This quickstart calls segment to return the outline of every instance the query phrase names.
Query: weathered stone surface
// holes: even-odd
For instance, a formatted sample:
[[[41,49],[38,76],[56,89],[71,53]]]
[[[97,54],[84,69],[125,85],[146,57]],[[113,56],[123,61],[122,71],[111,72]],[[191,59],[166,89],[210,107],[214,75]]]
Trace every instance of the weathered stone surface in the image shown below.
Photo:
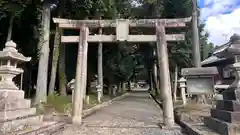
[[[239,122],[240,120],[240,112],[235,112],[227,111],[223,110],[211,109],[211,116],[220,120],[221,120],[231,123],[235,122]]]
[[[0,121],[12,120],[13,119],[20,118],[32,115],[35,115],[36,113],[36,108],[28,108],[24,109],[10,110],[6,110],[0,111]]]
[[[0,128],[1,130],[0,135],[2,131],[3,134],[5,134],[9,132],[18,131],[22,130],[27,126],[41,124],[43,120],[43,116],[41,115],[37,115],[39,116],[31,116],[24,118],[23,118],[12,120],[1,122],[0,123]]]
[[[183,127],[184,127],[185,131],[188,135],[220,135],[220,134],[205,126],[204,123],[190,123],[183,121],[182,120],[179,124]]]
[[[230,88],[222,92],[223,98],[225,100],[237,100],[236,90],[237,92],[238,90],[239,89]]]
[[[240,105],[237,101],[231,100],[218,100],[216,105],[216,109],[220,110],[233,111],[240,111]]]
[[[204,67],[202,68],[183,68],[182,71],[181,70],[183,76],[189,76],[204,75],[213,75],[218,74],[218,71],[216,67]]]
[[[10,99],[14,100],[15,99],[24,99],[24,91],[20,90],[0,90],[0,100]]]
[[[31,104],[31,101],[27,99],[18,99],[14,100],[9,98],[4,99],[0,100],[0,111],[3,110],[8,110],[19,109],[30,108]]]
[[[38,125],[30,126],[32,127],[19,132],[12,133],[12,135],[52,135],[54,133],[59,132],[64,129],[64,123],[56,122],[43,122],[42,124]]]
[[[206,117],[204,120],[204,124],[208,127],[216,131],[222,135],[238,135],[240,132],[240,124],[234,123],[230,123],[226,122],[210,117]]]
[[[12,80],[15,76],[21,73],[23,73],[23,69],[17,67],[17,64],[21,62],[25,62],[30,61],[31,58],[25,57],[20,53],[16,50],[16,44],[12,41],[8,41],[5,48],[0,53],[1,64],[0,67],[0,78],[1,76],[0,83],[0,135],[4,135],[8,134],[17,135],[16,131],[25,130],[26,128],[30,128],[35,125],[41,125],[43,121],[43,116],[41,115],[36,116],[36,108],[30,108],[31,104],[30,100],[28,100],[24,99],[24,91],[20,90]],[[39,133],[34,132],[34,135]],[[54,128],[54,126],[51,127]]]

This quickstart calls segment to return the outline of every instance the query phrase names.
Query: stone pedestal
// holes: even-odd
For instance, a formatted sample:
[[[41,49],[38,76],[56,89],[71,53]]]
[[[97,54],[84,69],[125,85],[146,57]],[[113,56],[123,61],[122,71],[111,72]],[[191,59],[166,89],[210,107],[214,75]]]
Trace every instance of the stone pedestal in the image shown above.
[[[24,99],[24,91],[20,90],[0,90],[0,127],[2,134],[6,134],[10,132],[21,130],[22,130],[28,126],[30,125],[37,124],[41,124],[42,120],[43,120],[43,116],[39,115],[36,115],[36,108],[31,108],[31,101],[26,99]]]
[[[24,91],[20,90],[19,89],[12,80],[16,76],[23,72],[23,70],[17,67],[17,63],[22,62],[26,62],[30,61],[30,58],[25,57],[21,54],[16,51],[16,44],[12,41],[6,42],[6,47],[0,53],[0,78],[1,76],[0,83],[0,135],[5,135],[9,134],[16,135],[22,135],[37,134],[42,133],[42,135],[47,135],[48,129],[54,130],[56,131],[64,125],[60,124],[52,123],[44,124],[43,119],[43,115],[36,115],[36,108],[31,108],[31,101],[27,99],[24,99]]]
[[[204,120],[204,124],[208,127],[214,130],[220,134],[223,135],[236,135],[240,134],[240,101],[239,103],[240,95],[240,82],[239,75],[240,71],[239,66],[240,68],[240,63],[236,63],[232,66],[236,69],[236,79],[234,83],[226,90],[222,93],[223,97],[223,100],[218,100],[215,109],[211,109],[211,117],[206,117]]]

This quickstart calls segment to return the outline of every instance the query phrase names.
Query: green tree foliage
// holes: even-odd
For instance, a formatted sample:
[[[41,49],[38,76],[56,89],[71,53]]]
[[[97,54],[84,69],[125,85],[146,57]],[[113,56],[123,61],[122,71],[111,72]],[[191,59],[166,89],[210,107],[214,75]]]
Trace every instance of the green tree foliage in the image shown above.
[[[102,14],[104,19],[114,19],[119,17],[132,19],[137,18],[179,18],[191,16],[191,0],[170,0],[166,1],[162,0],[102,0],[66,0],[63,16],[64,18],[75,19],[83,19],[87,18],[91,19],[95,19],[97,15]],[[41,1],[15,0],[10,1],[4,0],[0,0],[0,46],[3,47],[7,36],[7,28],[11,14],[14,13],[13,34],[12,38],[18,45],[18,47],[23,54],[34,58],[33,65],[37,66],[37,46],[39,35],[39,30],[38,32],[41,10]],[[109,44],[104,44],[103,50],[104,76],[105,80],[113,81],[111,83],[117,83],[120,81],[127,81],[139,75],[146,74],[146,69],[150,68],[155,59],[152,55],[152,53],[155,43],[151,44],[147,43],[143,44],[121,43],[113,43]],[[168,46],[170,65],[172,72],[176,64],[180,67],[189,67],[192,63],[192,29],[190,22],[186,28],[179,28],[167,29],[167,33],[179,33],[186,32],[186,40],[179,42],[169,42]],[[68,80],[69,80],[75,77],[76,54],[77,46],[71,45],[66,45],[66,64],[67,66],[66,71]],[[90,78],[97,73],[97,43],[91,43],[89,48],[88,71],[88,75]],[[212,46],[207,41],[208,34],[201,34],[200,38],[201,40],[201,45],[204,46],[204,58]],[[156,30],[152,29],[134,29],[136,35],[143,33],[154,34]],[[78,35],[78,32],[65,30],[63,35]],[[57,16],[58,7],[51,12],[53,17]],[[111,30],[104,30],[104,33],[113,34],[114,30],[110,29]],[[51,36],[50,47],[53,48],[53,42],[54,36]],[[204,25],[201,25],[200,29],[200,33],[202,33]],[[91,29],[91,33],[96,33],[98,30]],[[51,29],[55,29],[55,26],[52,22]],[[32,77],[32,81],[36,81],[36,77]],[[28,78],[24,80],[30,80]]]

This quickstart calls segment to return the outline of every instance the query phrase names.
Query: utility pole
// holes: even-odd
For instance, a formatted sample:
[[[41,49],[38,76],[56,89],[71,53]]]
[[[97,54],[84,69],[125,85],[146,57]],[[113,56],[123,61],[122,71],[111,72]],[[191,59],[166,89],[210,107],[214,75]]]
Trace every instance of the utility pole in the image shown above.
[[[193,36],[193,54],[194,62],[194,66],[198,68],[199,67],[201,67],[201,63],[200,50],[199,35],[198,24],[198,13],[197,4],[197,0],[192,0],[192,5],[193,9],[192,14],[192,20]]]

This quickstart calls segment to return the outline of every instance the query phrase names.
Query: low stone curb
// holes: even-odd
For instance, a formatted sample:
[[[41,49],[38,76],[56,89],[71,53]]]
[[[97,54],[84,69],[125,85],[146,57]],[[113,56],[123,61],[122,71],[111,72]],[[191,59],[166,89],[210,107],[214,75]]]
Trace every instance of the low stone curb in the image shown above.
[[[199,130],[192,127],[191,124],[189,124],[183,121],[179,120],[177,121],[176,121],[183,129],[184,127],[185,132],[189,135],[205,135],[207,134],[202,134]]]
[[[83,113],[82,117],[85,118],[96,112],[98,110],[109,105],[113,103],[114,101],[119,100],[123,98],[128,95],[129,95],[129,93],[126,93],[122,94],[123,95],[117,97],[110,100],[97,105],[91,108],[84,110],[83,109]],[[71,116],[63,115],[52,115],[50,116],[44,116],[44,120],[47,121],[55,121],[64,122],[68,124],[71,124],[72,123]]]
[[[113,103],[113,101],[119,100],[123,98],[128,95],[129,95],[129,93],[125,93],[122,95],[117,97],[110,100],[97,105],[91,108],[84,110],[83,111],[83,118],[84,118],[90,115],[100,109],[109,105]]]

